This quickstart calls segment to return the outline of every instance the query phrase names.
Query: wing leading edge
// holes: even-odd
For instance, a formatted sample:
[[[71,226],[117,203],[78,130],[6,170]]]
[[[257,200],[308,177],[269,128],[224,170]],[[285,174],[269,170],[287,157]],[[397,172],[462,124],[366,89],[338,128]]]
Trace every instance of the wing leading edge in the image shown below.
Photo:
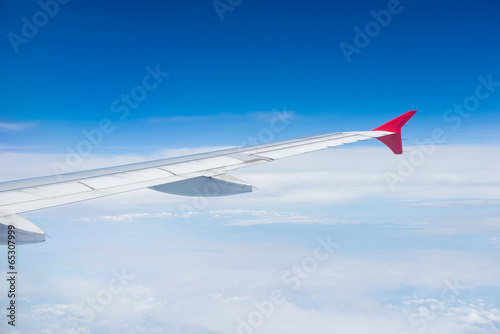
[[[29,221],[16,214],[140,189],[147,188],[158,191],[180,195],[201,197],[233,195],[252,191],[252,186],[226,173],[230,170],[273,161],[274,160],[373,138],[380,140],[396,154],[402,154],[401,128],[417,111],[410,111],[370,131],[342,132],[308,137],[265,144],[229,149],[183,157],[158,160],[87,171],[0,183],[0,244],[5,244],[7,240],[7,225],[13,225],[16,229],[16,243],[33,243],[45,241],[45,233]]]

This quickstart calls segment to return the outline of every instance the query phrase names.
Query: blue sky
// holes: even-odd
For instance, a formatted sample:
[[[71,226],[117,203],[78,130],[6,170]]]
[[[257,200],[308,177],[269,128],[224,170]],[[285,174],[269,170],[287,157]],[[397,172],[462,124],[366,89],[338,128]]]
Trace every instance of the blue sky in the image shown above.
[[[492,333],[500,329],[498,252],[500,248],[498,131],[500,122],[499,1],[491,0],[436,3],[424,0],[380,1],[316,1],[302,2],[233,0],[209,1],[69,1],[65,4],[43,1],[0,3],[0,91],[0,129],[1,181],[55,173],[87,138],[85,133],[100,133],[91,149],[70,171],[194,153],[210,149],[347,130],[369,130],[409,110],[419,110],[404,130],[406,153],[398,158],[376,140],[242,170],[234,174],[260,188],[251,194],[212,200],[198,208],[192,199],[144,191],[25,214],[53,238],[42,244],[20,249],[22,292],[18,333],[40,332],[61,333],[67,324],[76,324],[73,333],[238,333],[239,319],[246,319],[274,288],[284,292],[288,300],[252,332],[329,332],[333,326],[344,332],[423,333]],[[315,269],[297,290],[282,280],[289,267],[310,259],[320,239],[329,237],[339,244],[338,249]],[[82,304],[103,292],[115,271],[124,268],[135,277],[89,321]],[[30,36],[25,24],[44,19],[42,6],[53,12]],[[286,120],[278,131],[269,131],[276,115]],[[341,46],[348,44],[358,51],[346,57]],[[102,120],[110,122],[112,130],[102,131]],[[383,26],[375,22],[390,13]],[[360,46],[359,28],[366,36]],[[449,290],[456,280],[461,289]],[[183,217],[185,207],[195,209]]]
[[[111,110],[111,102],[140,83],[147,73],[144,67],[157,65],[170,75],[135,108],[108,141],[111,146],[136,146],[140,153],[150,144],[140,138],[174,142],[173,146],[203,142],[206,130],[189,131],[193,124],[148,124],[147,120],[167,117],[229,114],[245,116],[256,111],[291,108],[307,123],[307,127],[298,126],[289,130],[288,136],[345,130],[342,126],[368,128],[409,109],[419,109],[421,120],[438,122],[444,110],[461,101],[476,87],[476,76],[498,73],[496,37],[499,27],[495,14],[499,5],[494,1],[441,5],[424,1],[402,2],[399,14],[392,14],[391,21],[348,64],[339,46],[343,42],[354,45],[355,25],[362,28],[373,19],[369,11],[387,10],[387,2],[332,3],[325,1],[316,1],[306,5],[302,3],[270,3],[263,1],[242,2],[220,20],[211,2],[165,2],[122,3],[106,2],[92,3],[71,2],[61,6],[56,16],[48,21],[28,43],[17,45],[18,54],[7,37],[2,44],[2,89],[5,97],[0,104],[3,122],[36,122],[37,127],[31,131],[39,143],[56,152],[64,151],[64,141],[77,141],[81,126],[93,127],[101,118],[117,116]],[[5,4],[1,28],[4,35],[11,33],[22,35],[22,17],[31,18],[41,7],[36,3]],[[210,123],[194,124],[204,128],[222,123],[224,131],[212,131],[214,145],[237,144],[236,134],[261,125],[239,119],[215,119]],[[477,127],[499,120],[494,108],[500,99],[496,95],[481,105],[481,118],[470,120]],[[13,140],[11,135],[2,134],[3,143]],[[16,141],[29,143],[29,138],[24,135]],[[171,145],[161,144],[156,149]]]

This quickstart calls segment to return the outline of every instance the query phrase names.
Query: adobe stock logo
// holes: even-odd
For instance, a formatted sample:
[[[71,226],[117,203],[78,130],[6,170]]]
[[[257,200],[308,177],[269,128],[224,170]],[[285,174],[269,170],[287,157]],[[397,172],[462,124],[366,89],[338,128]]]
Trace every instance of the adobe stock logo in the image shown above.
[[[361,53],[362,49],[366,48],[370,43],[372,39],[376,37],[381,33],[382,29],[387,27],[391,23],[393,16],[401,13],[404,9],[399,0],[389,0],[387,4],[387,9],[383,9],[377,12],[374,10],[370,10],[370,15],[374,18],[365,24],[364,29],[361,29],[358,25],[353,28],[355,34],[353,40],[353,45],[342,41],[339,46],[348,64],[352,63],[352,55]]]
[[[15,53],[19,53],[19,46],[27,43],[38,34],[40,28],[42,28],[47,25],[50,19],[55,17],[59,13],[60,5],[68,4],[70,0],[49,0],[45,1],[41,0],[37,2],[41,9],[33,14],[31,20],[24,16],[21,19],[23,24],[21,28],[21,35],[11,32],[6,35]]]
[[[226,1],[218,0],[214,0],[213,2],[213,6],[221,22],[225,20],[224,14],[227,12],[231,12],[244,1],[242,0],[224,0]]]
[[[283,272],[282,277],[282,282],[286,287],[273,289],[270,293],[268,298],[260,301],[254,300],[252,311],[245,316],[240,316],[236,319],[238,323],[236,330],[236,334],[255,334],[277,312],[278,306],[289,302],[286,296],[286,292],[292,292],[298,290],[303,283],[310,278],[319,270],[321,264],[329,260],[333,255],[339,244],[333,242],[330,236],[325,237],[327,238],[319,237],[316,239],[318,244],[314,249],[313,254],[304,258],[297,264],[292,265],[289,269]]]
[[[436,127],[431,132],[429,137],[423,140],[417,140],[414,148],[408,155],[398,157],[399,163],[396,172],[392,171],[388,171],[384,173],[385,179],[391,191],[395,191],[397,185],[404,182],[409,178],[414,175],[418,168],[421,166],[435,153],[439,146],[447,141],[450,130],[443,127]],[[465,97],[461,103],[454,103],[452,108],[446,109],[442,116],[443,121],[451,126],[451,130],[455,131],[459,130],[465,120],[474,115],[473,113],[479,109],[481,102],[487,100],[497,91],[500,86],[500,81],[493,81],[493,74],[490,73],[487,77],[480,75],[477,78],[478,82],[472,94]]]
[[[170,73],[161,71],[159,63],[154,68],[150,66],[145,66],[146,73],[143,77],[140,83],[136,85],[126,93],[122,93],[119,98],[113,100],[110,107],[112,112],[118,116],[118,119],[107,117],[102,118],[96,126],[90,129],[85,129],[81,130],[82,138],[75,146],[67,145],[65,146],[66,153],[64,163],[56,161],[52,162],[52,167],[55,173],[63,180],[62,174],[74,172],[77,167],[84,161],[84,158],[93,154],[94,150],[104,142],[107,135],[111,134],[116,128],[120,121],[124,121],[129,117],[131,110],[139,107],[139,104],[147,98],[149,93],[158,88],[159,86]]]

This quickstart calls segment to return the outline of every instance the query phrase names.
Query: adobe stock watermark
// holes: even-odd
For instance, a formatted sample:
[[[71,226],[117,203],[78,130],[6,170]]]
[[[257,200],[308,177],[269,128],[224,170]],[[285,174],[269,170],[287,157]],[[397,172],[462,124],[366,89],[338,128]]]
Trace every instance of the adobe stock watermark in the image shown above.
[[[225,17],[224,16],[226,12],[233,12],[236,7],[240,5],[243,1],[244,0],[214,0],[212,4],[220,20],[220,21],[224,21]]]
[[[134,276],[127,274],[124,267],[120,272],[113,269],[111,273],[113,277],[109,280],[107,286],[96,293],[95,296],[87,298],[86,302],[81,304],[79,313],[84,319],[80,322],[90,323],[95,319],[96,315],[104,310],[106,306],[110,304],[113,300],[114,296],[124,291],[124,289],[128,286],[130,281],[134,280]],[[74,321],[69,321],[65,326],[65,334],[72,334],[81,333],[81,326]]]
[[[253,135],[249,135],[245,140],[241,142],[239,146],[259,145],[260,144],[271,143],[274,139],[276,134],[282,132],[291,122],[295,118],[295,114],[291,111],[286,110],[285,106],[281,112],[275,109],[274,108],[272,112],[273,116],[268,120],[268,125],[260,129],[257,134]]]
[[[286,294],[287,291],[294,291],[301,287],[303,282],[310,278],[313,273],[317,271],[321,264],[329,260],[332,256],[337,248],[339,248],[339,244],[333,243],[330,236],[323,239],[321,237],[316,239],[318,243],[314,250],[312,255],[304,258],[298,264],[294,264],[291,268],[282,273],[282,282],[285,287],[284,289],[274,289],[270,292],[269,297],[261,301],[253,301],[254,309],[245,316],[241,316],[237,317],[237,323],[236,334],[253,334],[259,328],[263,326],[268,319],[274,315],[278,306],[283,304],[287,301]]]
[[[285,109],[281,112],[274,110],[272,112],[273,116],[269,120],[268,125],[260,129],[256,135],[249,135],[244,141],[240,143],[239,147],[262,144],[272,142],[274,139],[276,134],[283,131],[291,122],[295,117],[294,113]],[[186,223],[189,223],[191,216],[198,214],[209,206],[210,202],[210,197],[215,197],[222,192],[218,183],[206,183],[201,189],[197,188],[192,188],[192,193],[200,195],[192,197],[191,205],[185,204],[179,205],[178,209],[179,213],[183,218]]]
[[[60,6],[69,3],[70,0],[41,0],[37,2],[41,10],[35,12],[29,19],[24,15],[21,19],[22,25],[19,34],[12,32],[7,33],[7,37],[15,53],[19,53],[21,45],[25,45],[38,34],[40,29],[44,27],[49,23],[50,19],[54,18],[59,12]]]
[[[409,154],[400,156],[397,172],[390,171],[384,172],[384,177],[391,191],[395,191],[397,185],[403,182],[414,174],[418,167],[422,166],[428,158],[434,154],[438,145],[444,143],[447,139],[446,130],[439,126],[431,131],[430,137],[421,141],[417,139],[416,146]],[[473,113],[479,109],[481,101],[485,101],[494,94],[498,87],[500,87],[500,82],[493,81],[493,74],[489,74],[486,78],[481,75],[477,77],[479,83],[474,90],[474,93],[465,97],[461,104],[457,103],[453,104],[452,108],[446,109],[442,116],[443,121],[451,126],[451,130],[455,131],[459,129],[463,123],[463,120],[469,118]]]
[[[387,27],[391,23],[393,16],[400,14],[404,9],[399,0],[389,0],[385,9],[379,11],[371,10],[370,15],[374,18],[364,25],[363,29],[356,25],[353,29],[355,33],[352,44],[342,41],[339,46],[348,64],[352,63],[352,58],[353,54],[358,54],[369,45],[373,38],[377,37],[381,33],[382,29]]]
[[[452,281],[448,280],[444,280],[445,287],[442,289],[439,300],[434,299],[431,309],[423,306],[420,306],[417,311],[411,314],[408,320],[410,325],[415,332],[420,333],[424,333],[428,329],[430,325],[438,319],[438,315],[437,312],[446,312],[452,302],[455,302],[460,294],[460,290],[465,288],[459,284],[457,278]],[[403,331],[399,334],[410,334],[410,332]]]
[[[104,142],[105,136],[113,132],[116,127],[116,120],[106,117],[101,119],[95,128],[81,130],[82,138],[75,146],[67,145],[65,148],[66,152],[63,164],[57,161],[52,163],[53,170],[57,175],[72,172],[81,164],[84,158],[90,156],[98,146]],[[125,121],[129,116],[132,109],[136,109],[148,96],[149,92],[154,91],[170,73],[161,71],[159,63],[153,69],[150,65],[145,67],[146,72],[140,84],[133,87],[129,92],[121,94],[120,98],[113,100],[110,107],[113,114],[117,116],[119,121]]]

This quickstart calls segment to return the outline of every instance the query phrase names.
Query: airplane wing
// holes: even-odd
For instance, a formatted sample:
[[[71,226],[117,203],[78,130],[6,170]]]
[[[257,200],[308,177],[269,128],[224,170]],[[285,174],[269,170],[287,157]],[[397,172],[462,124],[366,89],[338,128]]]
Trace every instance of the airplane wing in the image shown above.
[[[396,154],[402,154],[401,128],[417,111],[410,111],[370,131],[364,131],[333,133],[258,145],[228,149],[176,158],[172,158],[86,171],[0,183],[0,244],[7,244],[8,226],[12,224],[15,228],[16,244],[34,243],[45,241],[45,233],[35,225],[17,214],[35,210],[146,188],[167,193],[189,196],[223,196],[251,192],[252,186],[226,173],[230,170],[268,162],[278,159],[373,138],[380,140]]]

